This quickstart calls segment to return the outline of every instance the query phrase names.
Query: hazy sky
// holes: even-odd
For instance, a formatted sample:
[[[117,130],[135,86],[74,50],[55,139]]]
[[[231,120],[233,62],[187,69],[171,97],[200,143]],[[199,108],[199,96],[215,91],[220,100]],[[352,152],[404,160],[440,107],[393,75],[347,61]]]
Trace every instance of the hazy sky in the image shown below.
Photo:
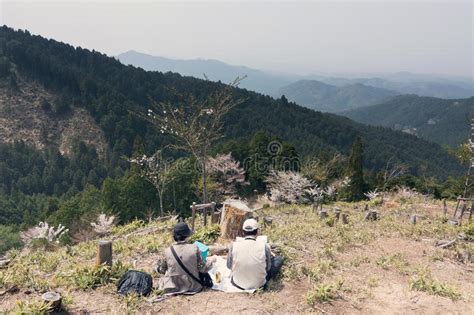
[[[375,73],[404,71],[468,76],[472,76],[474,59],[473,38],[473,1],[448,0],[444,1],[312,1],[299,2],[291,1],[238,2],[222,1],[218,2],[204,1],[155,1],[151,2],[127,1],[116,3],[109,1],[10,1],[0,0],[0,23],[16,28],[27,29],[32,33],[113,55],[132,49],[150,54],[183,59],[200,58],[221,60],[231,64],[245,65],[254,68],[302,74],[317,73],[347,74],[352,73]]]

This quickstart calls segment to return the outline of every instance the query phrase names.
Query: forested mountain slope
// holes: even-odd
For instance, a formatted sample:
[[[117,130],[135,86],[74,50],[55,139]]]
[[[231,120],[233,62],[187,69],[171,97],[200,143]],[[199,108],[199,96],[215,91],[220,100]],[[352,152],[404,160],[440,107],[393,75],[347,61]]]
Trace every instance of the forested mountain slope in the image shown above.
[[[284,95],[290,100],[307,107],[316,110],[335,113],[346,110],[376,104],[400,93],[389,90],[365,85],[358,83],[339,86],[331,85],[315,80],[301,80],[279,89],[276,95]]]
[[[145,112],[151,100],[156,101],[172,100],[171,89],[184,93],[194,93],[201,97],[219,87],[219,83],[209,82],[172,73],[149,72],[130,66],[125,66],[115,59],[94,51],[90,51],[29,34],[28,32],[15,31],[5,26],[0,29],[0,65],[2,80],[9,82],[13,93],[23,93],[16,88],[18,80],[30,80],[41,84],[50,93],[55,94],[58,100],[63,100],[64,111],[75,107],[86,109],[103,131],[108,147],[107,162],[120,163],[120,156],[130,156],[136,135],[143,137],[147,150],[155,149],[167,141],[153,128],[131,113],[135,111]],[[226,117],[224,141],[232,139],[249,139],[258,131],[265,131],[293,144],[302,156],[316,155],[321,152],[340,152],[347,154],[356,137],[361,136],[365,145],[366,167],[370,169],[382,169],[390,158],[408,165],[414,174],[422,172],[442,178],[460,173],[461,169],[458,163],[437,145],[418,139],[413,136],[383,128],[368,127],[338,116],[313,111],[288,102],[284,98],[278,100],[252,92],[235,90],[236,97],[244,98],[245,102]]]
[[[456,146],[467,141],[469,136],[470,122],[470,118],[474,118],[474,98],[450,100],[428,97],[421,97],[414,95],[406,95],[397,97],[381,104],[355,109],[341,113],[341,114],[359,122],[371,125],[387,127],[397,130],[402,130],[416,135],[427,140],[435,142],[443,145]]]

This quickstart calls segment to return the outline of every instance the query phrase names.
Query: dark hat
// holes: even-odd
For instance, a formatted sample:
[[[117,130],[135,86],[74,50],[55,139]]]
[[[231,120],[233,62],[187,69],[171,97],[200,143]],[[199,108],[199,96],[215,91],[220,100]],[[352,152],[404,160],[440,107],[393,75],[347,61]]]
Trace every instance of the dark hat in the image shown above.
[[[175,225],[173,233],[175,238],[188,237],[191,233],[191,231],[188,225],[185,223],[181,221]]]

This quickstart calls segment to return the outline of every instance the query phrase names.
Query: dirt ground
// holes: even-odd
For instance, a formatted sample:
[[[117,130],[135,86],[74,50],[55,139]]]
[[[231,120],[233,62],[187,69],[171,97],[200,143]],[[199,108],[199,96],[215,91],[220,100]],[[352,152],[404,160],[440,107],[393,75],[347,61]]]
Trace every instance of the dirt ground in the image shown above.
[[[252,294],[231,294],[209,290],[193,296],[180,296],[153,303],[146,299],[127,301],[116,296],[112,285],[89,291],[75,291],[69,292],[75,302],[69,309],[71,314],[120,314],[137,312],[143,314],[153,314],[157,313],[176,314],[204,313],[209,314],[260,314],[273,313],[277,314],[294,313],[367,314],[405,314],[409,313],[424,314],[474,314],[474,269],[472,264],[466,265],[448,258],[434,261],[433,257],[439,257],[439,251],[431,240],[379,239],[370,244],[338,254],[338,260],[342,264],[335,271],[334,277],[344,279],[344,287],[349,287],[332,303],[319,303],[312,307],[305,303],[305,294],[311,287],[309,281],[303,280],[296,282],[280,282],[277,290]],[[391,266],[383,268],[374,263],[381,257],[392,255],[400,252],[407,267],[423,265],[429,265],[434,277],[462,289],[462,299],[457,301],[417,291],[410,290],[409,283],[410,276]],[[18,293],[2,296],[0,300],[3,309],[11,309],[16,300],[33,299],[35,294]],[[359,265],[350,264],[360,256],[364,262]],[[152,256],[142,263],[152,263]]]

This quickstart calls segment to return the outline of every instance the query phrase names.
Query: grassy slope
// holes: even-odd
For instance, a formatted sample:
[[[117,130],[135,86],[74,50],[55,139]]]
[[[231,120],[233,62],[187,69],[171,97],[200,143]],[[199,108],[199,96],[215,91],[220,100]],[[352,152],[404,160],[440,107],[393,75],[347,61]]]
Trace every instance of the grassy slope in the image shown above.
[[[474,255],[473,243],[459,241],[453,248],[439,249],[434,246],[437,240],[455,238],[460,232],[467,231],[466,226],[456,227],[445,224],[441,215],[441,203],[421,196],[390,195],[380,209],[381,220],[374,222],[363,221],[363,203],[355,204],[338,203],[339,207],[350,216],[349,225],[335,223],[332,216],[326,221],[321,221],[309,207],[291,206],[265,209],[263,215],[274,216],[274,224],[263,231],[286,259],[282,277],[270,283],[270,291],[251,295],[235,294],[207,291],[192,297],[177,297],[158,303],[150,303],[148,298],[131,297],[121,298],[115,294],[115,280],[127,269],[131,267],[151,272],[158,255],[171,242],[170,231],[173,222],[143,224],[139,222],[116,228],[113,234],[115,267],[111,270],[93,268],[95,252],[95,241],[84,242],[72,247],[63,247],[48,251],[11,252],[13,260],[8,269],[0,271],[0,292],[16,284],[21,292],[0,297],[0,301],[4,311],[14,309],[16,300],[24,300],[23,309],[34,307],[42,291],[53,289],[63,293],[67,310],[75,313],[85,309],[91,312],[159,312],[172,313],[241,311],[245,313],[266,312],[295,312],[321,310],[332,312],[377,313],[388,309],[403,313],[416,311],[425,313],[442,312],[469,313],[473,311],[474,285],[470,280],[474,269],[472,262],[463,264],[456,259],[467,251]],[[409,225],[409,215],[416,212],[420,217],[417,225]],[[160,294],[155,290],[153,297]]]

